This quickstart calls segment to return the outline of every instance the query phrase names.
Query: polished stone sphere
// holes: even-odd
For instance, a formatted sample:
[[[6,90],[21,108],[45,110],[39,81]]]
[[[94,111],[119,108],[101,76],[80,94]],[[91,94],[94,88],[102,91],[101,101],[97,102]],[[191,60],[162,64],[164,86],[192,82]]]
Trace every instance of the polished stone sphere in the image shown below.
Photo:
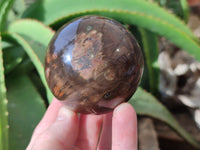
[[[140,81],[143,70],[143,56],[140,47],[132,34],[118,22],[113,20],[98,16],[84,16],[86,17],[79,18],[65,25],[59,29],[51,41],[48,47],[45,62],[45,74],[48,85],[55,97],[63,102],[67,107],[76,112],[83,113],[89,113],[100,114],[110,112],[120,103],[128,101],[135,91]]]

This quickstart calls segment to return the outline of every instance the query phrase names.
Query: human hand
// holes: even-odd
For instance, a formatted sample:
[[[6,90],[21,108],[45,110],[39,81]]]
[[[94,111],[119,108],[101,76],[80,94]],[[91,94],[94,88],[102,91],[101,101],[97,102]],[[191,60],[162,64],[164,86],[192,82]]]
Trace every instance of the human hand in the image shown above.
[[[26,150],[96,150],[94,149],[103,150],[137,150],[137,119],[136,114],[132,106],[127,103],[123,103],[116,107],[112,113],[105,114],[101,115],[87,115],[81,114],[79,115],[63,106],[61,102],[55,99],[54,99],[50,105],[43,118],[38,125],[35,130],[33,134],[30,142]]]

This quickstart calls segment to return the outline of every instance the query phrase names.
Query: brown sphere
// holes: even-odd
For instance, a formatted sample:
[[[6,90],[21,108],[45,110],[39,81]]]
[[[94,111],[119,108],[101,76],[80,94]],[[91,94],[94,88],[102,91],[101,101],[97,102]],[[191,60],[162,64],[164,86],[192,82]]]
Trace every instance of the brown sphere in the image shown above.
[[[143,70],[143,56],[140,47],[132,34],[118,22],[113,20],[98,16],[84,16],[86,17],[79,18],[65,25],[55,34],[48,47],[45,63],[45,73],[47,82],[52,92],[56,98],[62,101],[66,106],[75,111],[81,113],[89,113],[100,114],[110,112],[119,104],[123,102],[128,101],[135,91],[140,80]]]

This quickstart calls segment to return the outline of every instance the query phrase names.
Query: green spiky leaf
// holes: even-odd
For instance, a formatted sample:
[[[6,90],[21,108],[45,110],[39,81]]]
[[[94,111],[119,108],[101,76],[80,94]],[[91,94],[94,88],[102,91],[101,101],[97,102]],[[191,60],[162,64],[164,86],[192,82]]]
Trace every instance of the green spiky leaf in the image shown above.
[[[6,91],[5,82],[4,71],[3,58],[1,46],[1,35],[0,37],[0,149],[4,150],[8,150],[8,119],[7,104]]]
[[[0,5],[0,31],[4,31],[6,26],[7,20],[7,16],[13,4],[14,0],[3,0]]]
[[[24,74],[19,74],[13,73],[12,75],[7,78],[8,97],[9,101],[8,103],[9,119],[9,124],[10,128],[9,135],[9,140],[10,144],[9,145],[11,150],[22,150],[26,148],[29,142],[34,129],[39,122],[45,112],[46,109],[43,100],[38,92],[29,78],[28,75]]]
[[[148,2],[144,0],[109,0],[110,1],[104,0],[83,0],[85,1],[79,0],[62,0],[58,3],[53,0],[45,0],[38,3],[38,7],[30,8],[28,12],[24,13],[24,17],[31,17],[36,18],[42,21],[48,25],[53,25],[58,24],[61,22],[68,21],[75,17],[82,16],[80,15],[94,14],[106,16],[115,19],[124,23],[132,25],[133,24],[151,31],[155,33],[165,37],[181,48],[185,50],[192,55],[198,60],[200,60],[200,47],[197,39],[186,25],[179,19],[164,9],[163,9],[156,4]]]
[[[23,19],[25,20],[20,20],[14,23],[9,26],[8,30],[10,33],[6,35],[5,36],[6,40],[12,40],[21,45],[28,55],[35,66],[45,87],[46,87],[47,91],[48,99],[50,103],[53,97],[53,96],[48,87],[46,81],[44,73],[44,60],[47,46],[54,33],[51,29],[45,26],[41,23],[37,21],[28,19]],[[31,32],[30,31],[30,25],[31,27]],[[30,33],[32,32],[35,34]]]
[[[129,102],[129,103],[133,105],[138,115],[146,115],[160,120],[166,123],[176,131],[180,135],[187,141],[195,147],[198,148],[200,148],[200,146],[198,142],[182,128],[176,120],[168,110],[152,95],[141,88],[138,88],[138,89],[135,94],[131,99]]]

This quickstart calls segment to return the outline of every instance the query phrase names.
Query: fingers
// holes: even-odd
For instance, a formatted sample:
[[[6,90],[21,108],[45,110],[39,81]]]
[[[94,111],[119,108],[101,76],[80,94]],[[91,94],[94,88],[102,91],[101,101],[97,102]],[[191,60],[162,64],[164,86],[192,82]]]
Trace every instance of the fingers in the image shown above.
[[[104,115],[103,116],[103,124],[101,133],[100,140],[98,146],[98,150],[110,150],[112,145],[111,146],[112,138],[112,119],[113,113],[109,113]]]
[[[113,113],[112,128],[112,150],[123,150],[121,149],[128,150],[137,150],[137,119],[136,114],[133,108],[130,104],[126,103],[122,103],[124,104],[121,104],[115,109]]]
[[[130,104],[126,103],[121,104],[114,110],[113,114],[111,113],[104,115],[98,115],[100,116],[92,115],[83,115],[81,114],[78,119],[78,115],[76,113],[66,108],[58,101],[54,99],[43,118],[37,127],[34,133],[31,141],[26,150],[55,150],[65,150],[73,147],[73,149],[84,149],[91,150],[96,149],[96,144],[98,146],[98,150],[110,150],[112,144],[112,150],[119,150],[123,149],[130,150],[137,150],[137,121],[136,114],[133,108]],[[99,144],[98,144],[99,136],[100,131],[102,126],[103,121],[103,126],[100,139]]]
[[[36,138],[33,142],[32,147],[29,147],[28,150],[65,150],[71,148],[74,144],[76,140],[78,132],[78,117],[76,113],[64,107],[62,107],[59,112],[54,123],[52,124]]]
[[[79,123],[80,124],[79,129],[79,134],[76,142],[75,147],[82,150],[92,150],[96,149],[96,146],[98,142],[99,134],[101,129],[103,117],[102,115],[86,115],[80,114]]]

